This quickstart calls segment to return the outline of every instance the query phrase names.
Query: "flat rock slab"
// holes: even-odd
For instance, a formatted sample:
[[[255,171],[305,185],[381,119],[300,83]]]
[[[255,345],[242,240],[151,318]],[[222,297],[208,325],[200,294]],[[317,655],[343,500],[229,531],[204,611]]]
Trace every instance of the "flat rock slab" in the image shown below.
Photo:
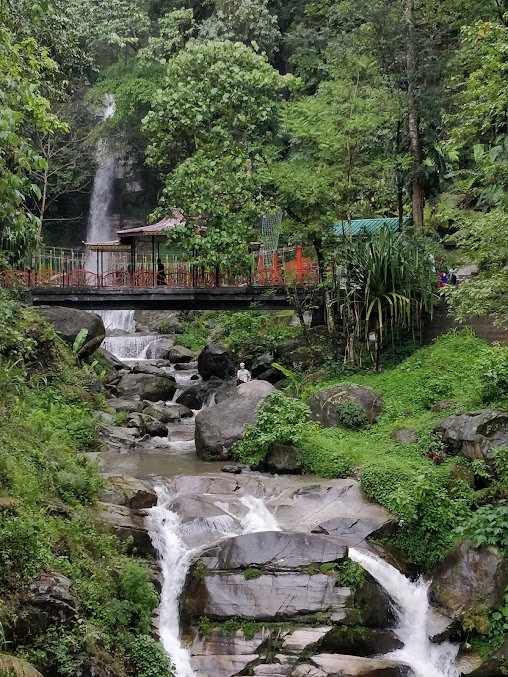
[[[320,669],[324,675],[331,677],[399,677],[403,674],[400,666],[393,662],[381,659],[372,659],[346,655],[332,654],[322,654],[314,656],[310,659],[311,663]]]
[[[126,541],[132,538],[132,545],[141,556],[146,555],[155,556],[155,550],[152,544],[147,530],[144,525],[144,517],[133,512],[129,508],[121,506],[99,503],[94,510],[93,515],[96,522],[108,528],[122,541]]]
[[[186,589],[182,603],[183,612],[188,616],[195,618],[205,615],[217,619],[225,619],[234,617],[259,621],[291,618],[301,615],[327,611],[337,621],[346,619],[348,608],[353,607],[353,597],[350,589],[336,587],[336,577],[320,574],[314,575],[291,573],[277,573],[247,580],[242,573],[208,575],[198,582],[189,584]]]
[[[298,629],[286,635],[283,640],[283,650],[287,653],[301,655],[305,650],[321,641],[331,630],[332,626],[328,626],[324,627],[313,627]]]
[[[257,666],[253,669],[253,674],[257,677],[286,677],[290,675],[291,671],[297,660],[297,657],[291,656],[287,656],[282,654],[278,654],[273,658],[273,662],[261,664]]]
[[[285,532],[268,531],[241,535],[227,539],[214,548],[202,554],[201,558],[210,570],[228,571],[246,568],[250,566],[258,566],[271,571],[286,571],[297,570],[312,564],[337,563],[344,561],[347,556],[347,550],[345,546],[323,536],[296,532],[291,533]]]
[[[251,663],[258,659],[258,654],[251,655],[230,655],[208,656],[195,656],[191,658],[191,666],[195,673],[196,677],[233,677],[239,674]]]
[[[190,648],[191,656],[251,655],[257,652],[261,646],[271,638],[271,630],[264,628],[258,632],[250,639],[245,639],[243,631],[239,630],[233,633],[228,633],[219,628],[215,628],[204,636],[200,634],[196,635]]]
[[[508,445],[508,411],[496,410],[481,410],[481,411],[452,416],[446,418],[436,426],[435,431],[440,434],[444,442],[452,453],[461,454],[472,460],[481,459],[489,463],[495,459],[495,451],[497,447]]]

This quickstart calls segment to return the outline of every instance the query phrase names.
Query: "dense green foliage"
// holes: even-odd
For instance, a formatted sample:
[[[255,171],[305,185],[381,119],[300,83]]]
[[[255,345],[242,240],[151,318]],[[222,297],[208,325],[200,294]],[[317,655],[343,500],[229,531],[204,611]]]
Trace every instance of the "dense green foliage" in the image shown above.
[[[170,670],[158,644],[147,635],[158,597],[144,567],[134,559],[127,558],[124,545],[97,527],[93,520],[93,505],[100,497],[103,486],[97,465],[84,454],[97,449],[98,439],[93,409],[104,405],[103,396],[97,392],[97,380],[92,370],[79,368],[70,350],[64,346],[51,327],[33,311],[22,307],[2,294],[0,338],[2,361],[0,365],[0,624],[11,652],[28,659],[45,674],[74,677],[89,658],[95,657],[109,664],[116,676],[132,674],[150,677],[156,664],[159,674],[170,675]],[[76,599],[78,614],[74,621],[64,626],[55,618],[30,628],[29,634],[23,629],[29,585],[42,571],[57,572],[68,577],[72,584],[71,593]]]
[[[383,399],[385,408],[377,423],[363,430],[355,430],[353,426],[327,429],[308,423],[308,411],[300,400],[286,399],[280,392],[273,395],[273,403],[262,404],[256,426],[248,430],[243,441],[236,448],[240,458],[255,465],[262,462],[270,443],[289,441],[296,443],[309,470],[317,475],[327,477],[346,477],[358,472],[365,495],[387,507],[402,523],[393,543],[406,551],[414,562],[426,569],[441,559],[451,545],[457,542],[461,533],[474,536],[478,543],[487,542],[506,549],[506,507],[503,501],[492,506],[489,498],[475,492],[463,479],[467,462],[448,455],[431,431],[444,414],[431,411],[432,405],[442,399],[451,401],[446,414],[474,409],[485,405],[502,407],[508,404],[506,392],[484,392],[481,386],[488,372],[488,365],[499,349],[488,347],[469,332],[445,335],[433,345],[418,351],[395,368],[378,374],[359,373],[339,380],[318,383],[320,388],[348,381],[373,388]],[[419,440],[417,444],[395,442],[392,434],[401,429],[412,429]],[[505,464],[500,452],[499,491],[503,492]],[[499,490],[492,488],[491,497]],[[475,511],[487,499],[487,504]]]

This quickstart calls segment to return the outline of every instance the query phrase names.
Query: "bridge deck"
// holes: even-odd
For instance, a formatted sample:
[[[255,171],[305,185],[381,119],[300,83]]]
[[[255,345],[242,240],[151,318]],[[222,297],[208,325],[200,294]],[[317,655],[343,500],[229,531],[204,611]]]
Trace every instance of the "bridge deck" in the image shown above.
[[[32,305],[54,305],[78,308],[87,310],[122,309],[166,310],[278,310],[291,308],[286,293],[282,287],[255,287],[246,285],[242,287],[190,288],[176,289],[162,286],[142,288],[109,288],[77,287],[55,288],[45,287],[33,288],[30,293]]]

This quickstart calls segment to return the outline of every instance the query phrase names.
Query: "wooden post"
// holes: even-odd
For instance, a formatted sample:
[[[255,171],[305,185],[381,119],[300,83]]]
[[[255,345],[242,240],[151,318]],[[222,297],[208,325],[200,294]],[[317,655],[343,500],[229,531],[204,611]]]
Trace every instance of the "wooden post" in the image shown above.
[[[260,285],[264,285],[265,280],[264,265],[264,259],[263,254],[260,253],[258,257],[258,265],[259,283]]]
[[[152,286],[155,287],[156,285],[156,279],[155,264],[156,266],[155,257],[155,238],[156,237],[152,236]]]
[[[97,248],[97,260],[96,267],[97,273],[96,286],[99,287],[100,285],[100,275],[99,256],[99,251]]]
[[[278,254],[277,250],[274,250],[272,254],[272,280],[274,284],[278,284],[280,281],[279,268],[278,263]]]
[[[299,245],[296,248],[296,265],[297,277],[297,281],[300,282],[302,281],[303,265],[303,252],[302,247],[303,246]]]

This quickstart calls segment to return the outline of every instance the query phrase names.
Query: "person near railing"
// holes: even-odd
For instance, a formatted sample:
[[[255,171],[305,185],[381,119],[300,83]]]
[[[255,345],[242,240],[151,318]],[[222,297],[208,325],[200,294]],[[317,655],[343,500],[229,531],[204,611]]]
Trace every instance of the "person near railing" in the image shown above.
[[[164,264],[162,262],[160,258],[158,258],[157,261],[157,286],[165,285],[166,283],[166,277]]]

